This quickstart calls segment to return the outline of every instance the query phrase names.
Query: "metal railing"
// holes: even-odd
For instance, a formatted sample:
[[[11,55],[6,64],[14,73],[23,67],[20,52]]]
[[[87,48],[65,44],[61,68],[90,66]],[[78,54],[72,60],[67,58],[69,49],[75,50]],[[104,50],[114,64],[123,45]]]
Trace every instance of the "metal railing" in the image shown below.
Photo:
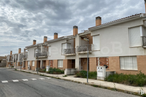
[[[82,45],[77,47],[77,51],[79,52],[92,51],[92,45],[90,44],[85,44],[87,45]]]
[[[25,52],[23,56],[23,59],[27,59],[28,57],[28,52]]]
[[[48,52],[47,48],[44,48],[43,46],[42,50],[42,52],[39,46],[38,50],[37,48],[35,52],[35,57],[38,57],[36,58],[41,57],[43,56],[46,57],[49,55],[47,54]]]
[[[75,48],[68,48],[70,49],[65,49],[63,50],[63,54],[74,54],[76,50]]]
[[[143,36],[142,39],[142,46],[146,46],[146,36]]]

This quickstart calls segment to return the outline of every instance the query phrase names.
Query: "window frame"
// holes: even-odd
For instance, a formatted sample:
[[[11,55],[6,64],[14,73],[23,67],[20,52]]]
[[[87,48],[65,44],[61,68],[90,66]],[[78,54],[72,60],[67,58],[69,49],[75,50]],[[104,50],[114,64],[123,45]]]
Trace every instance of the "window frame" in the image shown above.
[[[119,61],[120,65],[120,70],[124,70],[133,71],[137,71],[138,70],[137,57],[138,56],[120,56],[119,59],[120,63]],[[132,65],[131,69],[125,67],[127,64],[125,63],[125,59],[127,57],[131,58],[130,57],[132,58],[132,62],[130,63],[132,63],[131,67]],[[121,65],[121,58],[124,58],[124,64],[124,68],[121,67],[122,63]],[[133,59],[136,58],[135,62],[136,61],[135,65],[134,63]],[[135,66],[136,63],[136,69],[134,69]]]

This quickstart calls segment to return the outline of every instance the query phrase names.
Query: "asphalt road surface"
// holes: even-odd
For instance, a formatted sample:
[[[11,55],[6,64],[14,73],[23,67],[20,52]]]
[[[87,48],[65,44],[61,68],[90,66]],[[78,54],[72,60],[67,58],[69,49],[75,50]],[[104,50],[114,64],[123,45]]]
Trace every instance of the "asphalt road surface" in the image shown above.
[[[0,97],[136,97],[136,96],[120,92],[110,90],[99,88],[93,87],[91,86],[78,83],[71,82],[58,79],[51,78],[37,75],[27,73],[18,71],[14,71],[13,69],[0,68]]]

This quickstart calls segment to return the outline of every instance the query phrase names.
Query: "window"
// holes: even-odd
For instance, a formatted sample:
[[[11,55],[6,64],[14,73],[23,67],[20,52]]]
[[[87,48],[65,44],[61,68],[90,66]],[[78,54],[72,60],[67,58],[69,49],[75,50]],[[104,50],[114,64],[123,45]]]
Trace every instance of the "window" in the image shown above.
[[[32,66],[35,66],[35,64],[33,60],[32,62]]]
[[[142,39],[140,35],[140,27],[136,27],[134,28],[130,28],[128,31],[129,37],[129,41],[130,47],[139,46],[143,45],[142,44]]]
[[[63,60],[58,60],[58,68],[63,68]]]
[[[94,50],[100,50],[100,36],[99,35],[97,36],[93,36],[93,40]]]
[[[121,69],[128,70],[137,70],[137,57],[120,57],[120,63]]]
[[[69,43],[63,43],[62,46],[62,54],[65,54],[65,49],[71,49],[71,44]]]
[[[49,52],[49,56],[51,56],[51,47],[47,48],[50,50],[48,50]]]
[[[30,65],[30,61],[28,61],[28,68]]]

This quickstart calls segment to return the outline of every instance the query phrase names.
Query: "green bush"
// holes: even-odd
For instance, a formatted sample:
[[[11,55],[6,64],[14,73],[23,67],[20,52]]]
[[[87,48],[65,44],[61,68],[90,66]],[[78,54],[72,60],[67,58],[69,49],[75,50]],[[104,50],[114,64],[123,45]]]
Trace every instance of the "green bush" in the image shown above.
[[[129,85],[138,86],[142,86],[146,85],[146,75],[144,75],[144,74],[140,72],[139,74],[135,75],[128,74],[130,75],[124,74],[116,74],[110,75],[104,79],[107,80],[105,81],[120,83]]]
[[[146,94],[143,94],[142,97],[146,97]]]
[[[87,77],[87,71],[78,71],[80,72],[76,73],[76,77],[80,77],[85,78]],[[93,79],[97,79],[97,72],[88,72],[88,78]]]
[[[64,74],[64,70],[61,70],[57,68],[49,68],[49,71],[46,73],[55,74]]]
[[[39,69],[39,72],[46,72],[46,69]]]

